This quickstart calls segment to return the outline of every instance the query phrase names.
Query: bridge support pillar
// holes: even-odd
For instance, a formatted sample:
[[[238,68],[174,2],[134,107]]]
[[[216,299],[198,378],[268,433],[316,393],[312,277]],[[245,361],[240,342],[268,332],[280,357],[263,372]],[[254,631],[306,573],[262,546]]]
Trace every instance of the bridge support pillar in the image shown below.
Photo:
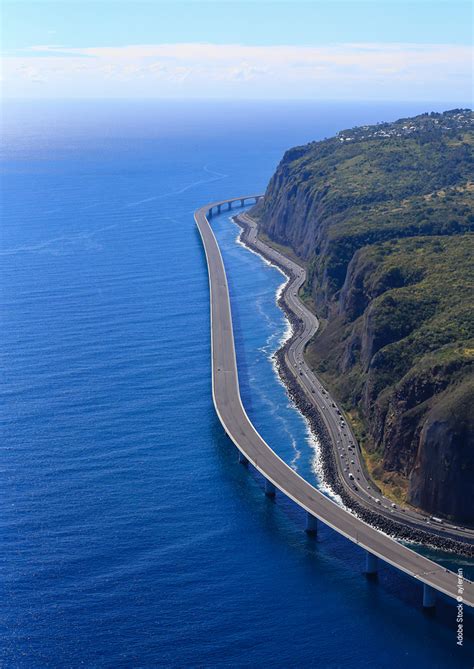
[[[220,203],[217,207],[217,213],[220,214],[221,212],[221,207]]]
[[[377,573],[378,569],[378,558],[374,555],[368,551],[366,553],[366,562],[365,573],[368,575],[373,575]]]
[[[240,451],[239,452],[239,463],[240,463],[246,466],[247,464],[248,466],[248,460],[244,454]]]
[[[232,207],[232,201],[230,201],[227,203],[227,207],[229,211]]]
[[[265,478],[265,494],[269,497],[274,497],[276,493],[276,489],[274,484],[269,480]]]
[[[436,600],[436,596],[435,589],[425,583],[423,586],[423,608],[429,609],[435,607]]]
[[[240,206],[243,207],[244,207],[244,199],[241,199],[240,202]]]
[[[307,512],[306,517],[306,525],[305,529],[306,533],[313,535],[316,535],[318,530],[318,519],[314,516],[311,513]]]
[[[207,218],[210,219],[212,218],[212,208],[210,209],[209,210],[207,214]]]

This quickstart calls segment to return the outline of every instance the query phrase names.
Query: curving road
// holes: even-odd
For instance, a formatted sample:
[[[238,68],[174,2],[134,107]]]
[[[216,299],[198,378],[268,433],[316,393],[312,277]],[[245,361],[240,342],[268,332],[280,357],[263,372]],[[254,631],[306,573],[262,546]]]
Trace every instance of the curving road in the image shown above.
[[[237,216],[246,226],[246,242],[284,270],[290,280],[284,290],[285,301],[292,312],[299,318],[302,325],[297,331],[295,338],[285,352],[287,366],[293,371],[300,388],[304,393],[307,399],[318,411],[326,427],[334,447],[335,460],[338,470],[339,478],[344,484],[349,495],[363,505],[378,514],[416,529],[450,539],[474,543],[474,532],[472,528],[461,527],[440,519],[436,521],[429,516],[411,508],[400,508],[389,499],[383,496],[366,472],[362,454],[348,422],[344,418],[343,413],[304,359],[304,350],[307,343],[315,334],[319,326],[318,318],[303,304],[299,297],[299,291],[306,280],[306,271],[303,267],[268,245],[258,238],[258,231],[256,223],[247,213]]]
[[[232,202],[239,200],[243,206],[244,201],[258,196],[245,196],[206,205],[195,212],[195,218],[205,250],[209,276],[211,318],[212,392],[215,409],[226,432],[242,454],[267,480],[267,491],[271,492],[274,486],[307,511],[310,516],[320,520],[367,551],[425,584],[426,601],[431,602],[430,587],[454,598],[458,597],[458,579],[457,575],[400,544],[378,531],[339,506],[321,493],[278,457],[258,433],[249,419],[241,402],[233,333],[230,301],[225,269],[218,245],[208,220],[209,212],[226,204],[230,207]],[[463,603],[474,607],[474,583],[464,580]]]

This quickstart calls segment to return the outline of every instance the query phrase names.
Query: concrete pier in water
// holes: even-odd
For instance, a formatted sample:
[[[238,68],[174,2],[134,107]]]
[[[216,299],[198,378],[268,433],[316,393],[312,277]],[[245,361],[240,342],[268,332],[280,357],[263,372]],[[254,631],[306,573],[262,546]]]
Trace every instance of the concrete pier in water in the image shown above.
[[[368,551],[366,551],[366,558],[365,573],[368,575],[373,575],[377,573],[378,569],[378,558],[374,555]]]
[[[305,531],[309,534],[315,535],[317,534],[318,526],[318,520],[315,516],[308,512],[306,514],[306,524]]]

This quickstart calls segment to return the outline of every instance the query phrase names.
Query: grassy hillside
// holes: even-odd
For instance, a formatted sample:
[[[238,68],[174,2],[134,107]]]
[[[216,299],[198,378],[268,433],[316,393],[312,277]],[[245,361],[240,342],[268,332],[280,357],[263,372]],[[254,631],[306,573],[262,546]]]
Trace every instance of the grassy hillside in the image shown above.
[[[465,520],[474,520],[474,511],[465,504],[466,495],[474,496],[474,437],[468,417],[469,398],[473,403],[472,368],[474,353],[474,322],[472,314],[474,231],[474,186],[472,113],[455,109],[442,115],[424,115],[399,122],[344,131],[334,138],[287,151],[270,183],[263,201],[255,210],[263,233],[276,242],[288,246],[309,265],[309,280],[304,290],[327,320],[323,330],[310,345],[307,354],[314,368],[325,377],[356,421],[370,457],[370,467],[384,483],[396,485],[398,494],[431,512]]]

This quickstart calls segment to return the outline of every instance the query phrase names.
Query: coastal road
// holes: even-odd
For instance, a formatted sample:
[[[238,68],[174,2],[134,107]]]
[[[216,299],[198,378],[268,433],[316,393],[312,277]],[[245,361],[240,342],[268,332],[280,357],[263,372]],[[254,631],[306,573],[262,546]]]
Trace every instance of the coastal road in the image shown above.
[[[230,301],[225,269],[220,250],[208,220],[208,212],[214,207],[221,206],[231,201],[225,200],[203,206],[195,212],[195,218],[205,250],[209,275],[211,320],[212,380],[212,393],[216,411],[225,431],[245,458],[273,485],[309,513],[364,549],[423,583],[453,598],[458,597],[458,575],[418,554],[372,527],[338,505],[301,477],[276,454],[257,432],[247,415],[241,401],[233,332]],[[474,607],[474,583],[464,580],[463,603]],[[232,199],[244,201],[252,196]]]
[[[304,267],[259,239],[257,224],[246,212],[236,217],[246,226],[245,242],[283,270],[290,279],[284,290],[285,302],[301,323],[290,345],[285,352],[286,363],[294,375],[301,391],[305,394],[307,401],[317,409],[327,429],[333,448],[334,458],[338,471],[339,478],[346,488],[347,493],[365,507],[389,519],[430,534],[469,543],[474,542],[474,530],[444,521],[435,521],[429,516],[409,507],[401,508],[383,495],[370,479],[366,472],[362,454],[348,422],[334,400],[304,359],[304,349],[319,327],[318,317],[305,306],[299,296],[299,292],[306,280],[306,271]]]

